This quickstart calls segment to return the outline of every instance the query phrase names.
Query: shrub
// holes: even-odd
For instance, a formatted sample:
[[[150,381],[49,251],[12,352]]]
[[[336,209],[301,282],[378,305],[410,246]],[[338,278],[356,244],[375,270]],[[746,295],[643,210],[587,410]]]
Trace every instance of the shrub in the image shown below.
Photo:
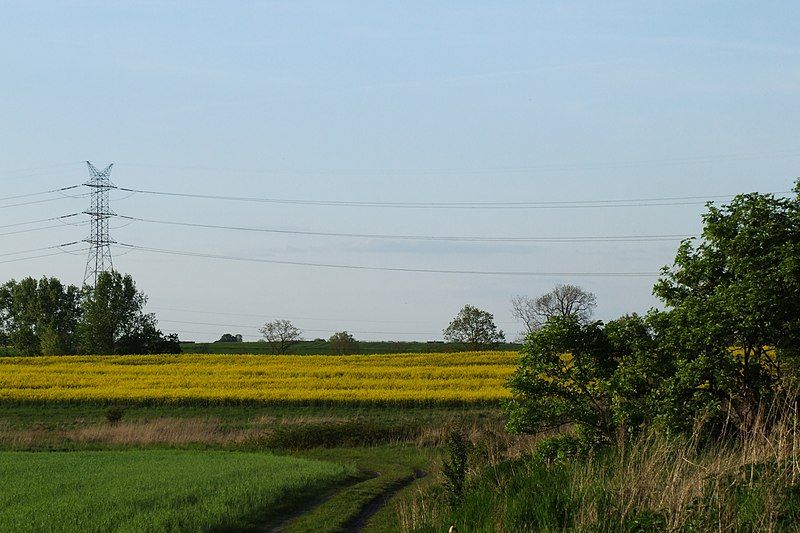
[[[466,440],[460,431],[452,431],[447,437],[445,445],[446,445],[447,456],[443,462],[442,469],[442,473],[444,477],[444,488],[451,506],[455,506],[459,504],[463,497],[467,471],[468,449],[469,447]]]
[[[113,406],[106,409],[105,414],[106,419],[109,423],[114,424],[122,420],[124,415],[124,411],[121,407],[117,406]]]
[[[573,435],[564,434],[542,439],[537,443],[534,455],[534,459],[547,465],[562,464],[571,458],[586,455],[591,446],[586,440]]]
[[[329,346],[329,350],[331,354],[339,355],[356,354],[360,352],[358,343],[352,335],[345,331],[341,331],[333,334],[328,341]]]

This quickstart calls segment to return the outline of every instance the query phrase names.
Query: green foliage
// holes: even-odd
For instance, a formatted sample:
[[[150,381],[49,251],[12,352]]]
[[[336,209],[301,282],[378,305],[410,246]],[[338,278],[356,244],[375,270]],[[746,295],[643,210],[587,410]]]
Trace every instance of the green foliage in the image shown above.
[[[55,355],[79,353],[115,354],[142,353],[181,353],[177,335],[164,336],[157,328],[154,315],[141,312],[147,297],[136,289],[130,275],[123,276],[114,271],[99,275],[96,288],[85,287],[82,291],[73,285],[65,286],[56,278],[43,278],[39,280],[29,277],[19,281],[11,280],[0,287],[0,345],[9,343],[14,353],[21,355]]]
[[[19,281],[11,280],[0,287],[0,336],[22,355],[35,355],[42,354],[53,355],[75,353],[75,333],[80,316],[80,290],[74,286],[64,286],[58,279],[44,277],[39,280],[29,277]]]
[[[343,355],[359,353],[359,345],[353,336],[346,331],[342,331],[333,334],[328,341],[328,347],[329,353],[336,355]]]
[[[469,449],[469,444],[460,431],[451,431],[446,438],[445,446],[447,455],[442,464],[442,474],[444,477],[444,489],[451,506],[457,506],[462,500],[464,492],[467,473],[467,468]]]
[[[446,353],[467,351],[469,347],[463,344],[457,343],[406,341],[356,341],[361,354],[409,353]],[[182,351],[186,353],[252,354],[272,354],[272,347],[266,342],[219,343],[221,342],[205,343],[186,342],[181,344]],[[331,352],[327,340],[316,339],[301,341],[292,344],[286,351],[287,354],[300,355],[323,355]],[[500,343],[493,346],[494,350],[517,351],[521,348],[521,344],[513,343]]]
[[[219,340],[218,340],[214,342],[242,342],[243,338],[241,334],[236,334],[236,335],[228,333],[224,333]]]
[[[519,433],[533,433],[558,428],[566,424],[575,423],[586,433],[597,435],[600,439],[610,439],[614,432],[611,383],[613,375],[619,363],[619,359],[613,351],[611,343],[600,322],[584,324],[575,316],[551,317],[541,329],[531,334],[523,347],[520,367],[508,382],[514,397],[505,405],[509,416],[508,426],[511,431]]]
[[[124,416],[124,409],[118,406],[113,406],[106,409],[104,413],[106,419],[109,423],[114,424],[122,420]]]
[[[533,456],[534,460],[539,461],[547,465],[553,465],[562,464],[569,460],[577,457],[584,456],[588,453],[590,446],[585,440],[574,435],[566,434],[561,434],[551,437],[544,438],[537,442]]]
[[[473,350],[491,347],[494,343],[502,342],[505,338],[503,331],[496,328],[493,315],[470,305],[465,305],[458,314],[443,332],[445,339],[451,342],[465,343]]]
[[[176,336],[164,336],[157,328],[155,315],[143,313],[143,309],[147,299],[143,292],[138,291],[131,276],[112,271],[101,273],[98,277],[94,288],[85,288],[83,292],[82,307],[83,315],[78,328],[81,349],[84,353],[99,354],[137,354],[160,353],[180,353],[180,347]]]
[[[709,204],[707,213],[703,216],[704,226],[702,241],[686,240],[680,246],[673,266],[665,269],[654,291],[670,309],[661,334],[661,342],[671,348],[676,357],[676,373],[664,387],[668,392],[662,400],[663,409],[672,424],[699,415],[729,420],[741,429],[751,425],[759,402],[767,401],[793,383],[786,379],[795,375],[800,347],[800,198],[782,198],[754,193],[736,196],[729,205],[719,207]],[[775,357],[770,352],[771,347],[776,349]],[[741,353],[732,353],[734,346]]]

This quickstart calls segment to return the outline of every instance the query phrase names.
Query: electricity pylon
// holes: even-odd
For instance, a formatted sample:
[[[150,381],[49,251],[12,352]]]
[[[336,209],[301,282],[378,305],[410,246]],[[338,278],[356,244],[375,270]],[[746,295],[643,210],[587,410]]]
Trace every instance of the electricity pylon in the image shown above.
[[[109,236],[109,219],[117,215],[110,209],[109,200],[109,191],[116,188],[109,178],[113,164],[109,164],[102,172],[87,161],[90,178],[84,185],[91,188],[91,208],[83,213],[91,216],[91,225],[90,236],[82,241],[90,244],[84,279],[84,285],[95,287],[99,273],[114,269],[113,265],[110,246],[116,242]]]

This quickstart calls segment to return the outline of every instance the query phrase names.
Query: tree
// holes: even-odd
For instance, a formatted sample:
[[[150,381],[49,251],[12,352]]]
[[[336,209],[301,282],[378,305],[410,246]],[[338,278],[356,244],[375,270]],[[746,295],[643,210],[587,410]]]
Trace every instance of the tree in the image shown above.
[[[496,328],[493,315],[470,305],[465,305],[454,319],[443,332],[445,339],[451,342],[460,342],[465,343],[475,350],[503,341],[505,337],[503,331]]]
[[[39,280],[29,277],[18,282],[11,280],[0,287],[0,326],[3,331],[3,335],[18,353],[26,355],[46,354],[50,355],[74,353],[76,346],[75,332],[81,314],[79,289],[73,285],[65,286],[57,279],[44,277]]]
[[[618,363],[613,354],[611,345],[601,322],[583,324],[573,315],[550,317],[544,325],[528,337],[523,347],[520,367],[509,381],[513,396],[506,406],[509,417],[509,430],[519,433],[532,433],[559,428],[568,424],[576,424],[580,431],[609,440],[613,434],[612,396],[609,389],[609,384]]]
[[[518,296],[511,299],[513,316],[523,322],[526,335],[532,333],[542,327],[548,318],[559,316],[559,317],[574,316],[581,322],[588,323],[592,316],[596,305],[596,298],[594,294],[574,285],[565,285],[556,285],[551,291],[536,298],[525,296]]]
[[[358,343],[353,336],[346,331],[342,331],[333,334],[328,340],[330,353],[340,355],[359,353],[359,347]]]
[[[513,397],[506,405],[509,430],[519,433],[535,433],[572,424],[583,437],[589,438],[589,444],[610,441],[619,430],[631,434],[651,424],[656,414],[652,409],[654,394],[662,379],[674,373],[674,367],[670,366],[671,354],[664,357],[658,347],[649,316],[628,315],[605,324],[598,322],[583,323],[574,315],[552,317],[539,329],[528,336],[522,349],[520,366],[509,382]]]
[[[155,315],[143,313],[143,309],[147,299],[143,292],[137,291],[135,283],[130,275],[123,275],[115,271],[99,273],[94,289],[90,287],[84,288],[82,303],[83,315],[78,328],[81,346],[84,353],[105,354],[136,354],[166,352],[175,353],[180,351],[176,335],[165,337],[157,327]]]
[[[701,240],[685,240],[680,246],[673,265],[665,268],[653,292],[667,304],[668,312],[662,319],[661,343],[669,346],[676,356],[676,374],[663,384],[662,412],[676,425],[698,415],[732,422],[736,427],[747,428],[753,423],[759,405],[794,385],[800,348],[800,184],[798,179],[794,198],[777,198],[773,195],[755,193],[738,195],[727,205],[717,207],[708,203]]]
[[[241,334],[235,334],[226,333],[221,336],[220,340],[214,341],[215,342],[243,342],[243,338]]]
[[[289,320],[282,319],[278,319],[265,323],[260,330],[264,339],[269,345],[273,354],[284,354],[291,345],[300,341],[302,332],[292,324]]]

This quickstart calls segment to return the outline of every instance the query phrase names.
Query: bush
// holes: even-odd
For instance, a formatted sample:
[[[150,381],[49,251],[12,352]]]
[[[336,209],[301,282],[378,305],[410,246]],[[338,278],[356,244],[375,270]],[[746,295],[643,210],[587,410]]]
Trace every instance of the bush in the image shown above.
[[[352,335],[345,331],[341,331],[333,334],[328,341],[330,353],[336,355],[356,354],[360,352],[358,343]]]
[[[124,415],[124,411],[121,407],[117,406],[109,407],[105,412],[105,418],[109,423],[114,424],[122,420]]]
[[[466,478],[469,446],[463,435],[458,431],[452,431],[448,435],[445,443],[447,454],[442,466],[442,473],[444,477],[444,488],[451,506],[455,506],[459,504],[463,497]]]
[[[537,443],[534,455],[534,459],[547,465],[562,464],[572,458],[583,456],[587,454],[591,447],[587,441],[576,436],[564,434],[552,437],[544,438]]]

